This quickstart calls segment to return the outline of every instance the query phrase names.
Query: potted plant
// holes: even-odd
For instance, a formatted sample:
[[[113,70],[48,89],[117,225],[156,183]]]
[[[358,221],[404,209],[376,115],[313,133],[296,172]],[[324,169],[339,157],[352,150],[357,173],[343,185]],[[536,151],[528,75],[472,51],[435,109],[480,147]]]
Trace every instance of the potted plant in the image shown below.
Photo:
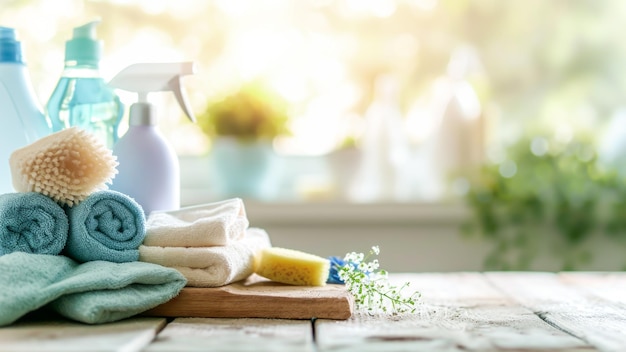
[[[273,192],[272,182],[275,177],[271,174],[275,160],[272,143],[276,137],[289,134],[288,122],[289,116],[286,102],[268,88],[259,83],[251,83],[241,87],[238,91],[225,97],[209,101],[205,109],[198,118],[198,123],[201,129],[212,141],[211,155],[210,159],[217,193],[224,198],[234,196],[241,197],[266,198]]]

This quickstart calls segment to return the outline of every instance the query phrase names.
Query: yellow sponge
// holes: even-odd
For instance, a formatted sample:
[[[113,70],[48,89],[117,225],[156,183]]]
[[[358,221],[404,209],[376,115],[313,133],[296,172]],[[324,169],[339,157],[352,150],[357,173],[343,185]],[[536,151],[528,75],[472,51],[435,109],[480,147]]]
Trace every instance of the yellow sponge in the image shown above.
[[[105,183],[110,182],[117,172],[117,162],[111,151],[104,146],[94,135],[83,130],[74,127],[54,133],[20,149],[15,150],[10,157],[10,164],[14,189],[19,192],[38,192],[51,198],[61,204],[71,206],[81,201],[95,191],[107,188]]]
[[[330,263],[327,259],[314,255],[295,250],[276,247],[270,247],[261,250],[257,255],[256,266],[255,272],[260,275],[274,281],[293,285],[314,286],[325,286],[329,273]]]

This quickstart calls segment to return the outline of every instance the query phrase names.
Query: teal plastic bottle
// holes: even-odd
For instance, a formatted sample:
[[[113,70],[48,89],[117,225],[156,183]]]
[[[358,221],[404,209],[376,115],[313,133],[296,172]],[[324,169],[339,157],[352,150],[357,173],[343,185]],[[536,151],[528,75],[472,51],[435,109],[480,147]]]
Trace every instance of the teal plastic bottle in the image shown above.
[[[111,149],[117,140],[117,130],[123,114],[123,106],[119,98],[100,75],[99,66],[102,50],[102,42],[96,39],[95,27],[100,21],[93,21],[82,26],[74,28],[72,39],[66,42],[65,51],[65,64],[63,73],[46,106],[46,113],[52,124],[52,128],[54,132],[71,127],[79,127],[92,133]]]

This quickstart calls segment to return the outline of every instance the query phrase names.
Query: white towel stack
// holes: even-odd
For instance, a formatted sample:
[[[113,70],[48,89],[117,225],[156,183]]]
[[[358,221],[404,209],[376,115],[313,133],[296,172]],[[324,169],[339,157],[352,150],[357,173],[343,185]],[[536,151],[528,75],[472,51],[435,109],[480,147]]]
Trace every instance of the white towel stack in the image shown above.
[[[254,272],[254,257],[256,252],[263,248],[271,246],[268,234],[262,229],[250,228],[243,201],[239,197],[219,202],[184,208],[176,211],[164,212],[152,212],[147,220],[145,241],[139,249],[140,261],[158,264],[177,269],[188,279],[187,286],[198,287],[217,287],[244,279]]]

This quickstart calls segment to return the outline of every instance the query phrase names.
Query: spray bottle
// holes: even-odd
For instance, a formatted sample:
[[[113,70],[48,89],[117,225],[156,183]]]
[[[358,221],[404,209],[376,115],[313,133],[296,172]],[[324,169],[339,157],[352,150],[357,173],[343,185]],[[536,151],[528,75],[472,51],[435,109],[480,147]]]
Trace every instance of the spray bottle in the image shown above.
[[[74,28],[72,38],[65,43],[65,66],[60,78],[46,106],[47,114],[51,121],[54,132],[70,127],[79,127],[90,132],[100,139],[104,144],[111,148],[117,140],[117,129],[123,115],[123,107],[119,98],[100,75],[99,64],[102,52],[102,41],[97,40],[95,28],[99,21],[93,21],[84,25]]]
[[[14,192],[9,164],[9,158],[14,150],[25,146],[51,133],[50,122],[46,120],[30,80],[30,76],[22,57],[21,43],[17,40],[15,28],[0,27],[0,157],[0,194]]]
[[[153,211],[165,211],[178,209],[180,205],[180,179],[178,158],[173,149],[156,127],[157,118],[154,106],[148,102],[147,96],[149,92],[172,91],[175,95],[178,103],[190,120],[195,122],[195,118],[187,102],[186,96],[181,87],[181,76],[195,73],[195,67],[191,61],[181,63],[142,63],[132,65],[122,70],[109,82],[110,86],[124,90],[138,93],[138,101],[130,106],[129,119],[129,129],[125,135],[120,138],[113,148],[113,153],[118,159],[118,173],[110,188],[133,197],[143,208],[146,215]]]

